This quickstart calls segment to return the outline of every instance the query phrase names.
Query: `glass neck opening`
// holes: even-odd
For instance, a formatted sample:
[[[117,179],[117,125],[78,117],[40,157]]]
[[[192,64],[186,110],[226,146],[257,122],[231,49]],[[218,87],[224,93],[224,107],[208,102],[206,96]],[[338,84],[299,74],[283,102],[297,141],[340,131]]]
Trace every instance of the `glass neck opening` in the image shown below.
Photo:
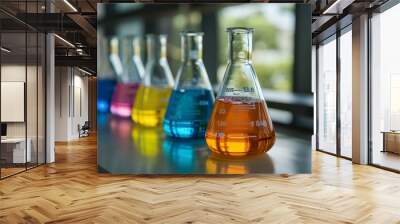
[[[203,33],[191,32],[184,32],[182,33],[181,34],[181,61],[184,62],[196,60],[202,60],[203,40]]]
[[[228,35],[228,59],[230,63],[243,62],[250,62],[251,60],[252,48],[252,36],[254,29],[250,28],[229,28],[227,29]]]
[[[110,41],[110,54],[120,57],[121,61],[123,61],[130,58],[134,56],[140,56],[141,52],[141,48],[140,37],[126,36],[128,37],[116,38],[112,38]]]
[[[130,61],[133,58],[135,49],[134,41],[134,38],[132,37],[124,37],[121,39],[120,52],[120,56],[122,63],[126,63]]]
[[[166,59],[167,43],[167,39],[166,35],[155,35],[151,34],[146,36],[147,45],[148,59],[149,60]]]
[[[109,52],[111,55],[117,55],[119,54],[119,50],[118,48],[119,44],[119,40],[118,39],[114,37],[115,38],[112,38],[110,39]]]

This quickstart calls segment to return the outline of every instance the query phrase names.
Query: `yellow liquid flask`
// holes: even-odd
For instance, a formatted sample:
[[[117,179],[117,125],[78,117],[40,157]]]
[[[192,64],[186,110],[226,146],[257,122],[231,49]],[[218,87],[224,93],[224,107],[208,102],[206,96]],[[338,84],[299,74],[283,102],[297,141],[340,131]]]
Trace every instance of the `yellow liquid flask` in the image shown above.
[[[236,27],[227,29],[229,41],[229,61],[224,75],[223,84],[217,96],[209,123],[206,132],[206,142],[212,152],[222,155],[235,157],[259,154],[268,151],[273,145],[275,141],[275,133],[261,89],[251,60],[252,44],[252,34],[255,29]]]
[[[170,68],[168,64],[166,55],[167,45],[167,39],[166,35],[155,35],[151,34],[146,36],[146,39],[148,56],[148,60],[145,67],[145,73],[142,85],[139,88],[136,97],[131,116],[133,121],[143,126],[154,127],[162,124],[165,113],[174,82]]]

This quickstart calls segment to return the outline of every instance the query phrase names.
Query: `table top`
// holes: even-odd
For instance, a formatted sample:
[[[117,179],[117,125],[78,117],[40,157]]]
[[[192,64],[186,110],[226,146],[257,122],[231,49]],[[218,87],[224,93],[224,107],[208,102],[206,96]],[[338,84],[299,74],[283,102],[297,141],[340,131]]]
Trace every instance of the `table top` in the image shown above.
[[[400,131],[396,130],[392,130],[388,131],[382,131],[380,132],[385,134],[387,133],[388,134],[400,134]]]
[[[277,139],[273,148],[266,153],[260,155],[237,159],[235,158],[222,158],[211,153],[206,144],[204,139],[178,139],[165,136],[161,128],[149,128],[136,125],[128,119],[121,119],[110,115],[98,114],[97,138],[98,150],[98,168],[99,172],[108,172],[114,174],[244,174],[255,173],[272,174],[295,173],[311,173],[311,137],[308,141],[290,136],[283,133],[277,133]]]
[[[1,139],[1,143],[16,143],[25,142],[25,138],[12,138],[6,137],[8,138],[3,138]],[[29,141],[30,139],[28,138],[27,140]]]

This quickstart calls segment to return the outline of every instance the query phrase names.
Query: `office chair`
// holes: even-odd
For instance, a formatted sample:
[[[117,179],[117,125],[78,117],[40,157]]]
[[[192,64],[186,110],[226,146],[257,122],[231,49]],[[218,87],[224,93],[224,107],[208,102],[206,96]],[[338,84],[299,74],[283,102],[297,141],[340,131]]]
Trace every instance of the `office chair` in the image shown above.
[[[87,137],[89,135],[90,125],[89,121],[85,121],[85,122],[82,126],[78,125],[79,138],[83,137]]]

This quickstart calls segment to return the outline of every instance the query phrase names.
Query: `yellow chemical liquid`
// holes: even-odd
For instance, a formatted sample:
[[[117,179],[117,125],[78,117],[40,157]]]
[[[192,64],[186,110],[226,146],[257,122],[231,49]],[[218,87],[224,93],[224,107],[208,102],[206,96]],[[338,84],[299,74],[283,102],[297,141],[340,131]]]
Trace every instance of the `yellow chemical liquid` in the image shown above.
[[[144,127],[139,125],[135,125],[132,129],[132,138],[137,149],[143,157],[150,159],[156,158],[159,154],[161,146],[162,140],[162,130],[159,128]]]
[[[157,126],[162,124],[163,120],[169,100],[172,89],[168,87],[167,88],[153,87],[148,87],[142,85],[137,92],[135,102],[132,111],[132,120],[135,122],[144,126],[153,127]]]

